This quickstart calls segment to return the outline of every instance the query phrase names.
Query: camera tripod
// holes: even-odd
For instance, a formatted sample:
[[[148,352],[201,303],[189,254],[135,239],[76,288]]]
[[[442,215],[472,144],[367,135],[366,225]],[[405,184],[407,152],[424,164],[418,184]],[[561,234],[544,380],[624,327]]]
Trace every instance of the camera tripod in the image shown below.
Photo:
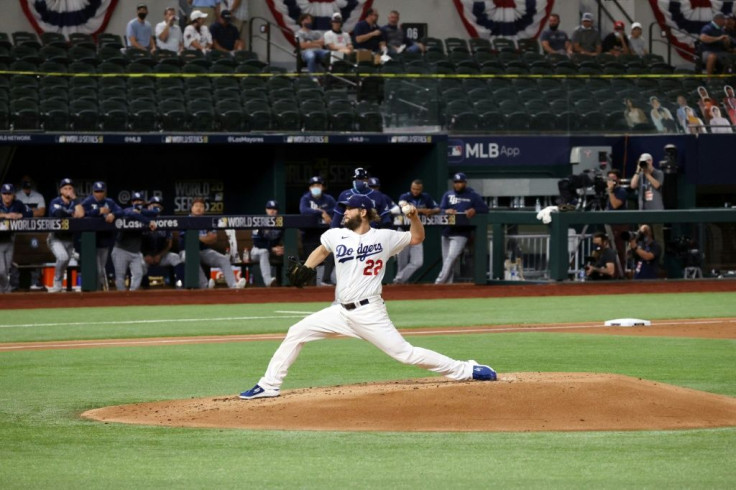
[[[622,266],[618,251],[615,247],[615,238],[610,224],[605,224],[604,228],[609,240],[609,246],[613,246],[615,252],[615,274],[614,279],[620,279],[625,277],[626,270]],[[576,260],[579,252],[578,249],[581,242],[582,242],[586,235],[589,225],[585,224],[579,234],[574,235],[575,241],[575,245],[574,249],[570,254],[569,263],[577,265],[578,261]]]

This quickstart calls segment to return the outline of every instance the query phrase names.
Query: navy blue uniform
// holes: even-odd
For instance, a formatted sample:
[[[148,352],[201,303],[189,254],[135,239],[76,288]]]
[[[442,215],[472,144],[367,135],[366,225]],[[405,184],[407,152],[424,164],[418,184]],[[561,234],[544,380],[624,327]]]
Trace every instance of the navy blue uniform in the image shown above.
[[[488,213],[488,207],[483,198],[475,191],[471,187],[467,187],[463,190],[457,193],[454,189],[446,192],[443,196],[440,205],[441,210],[454,209],[458,214],[463,213],[471,208],[475,209],[476,213]],[[474,226],[448,226],[443,231],[443,236],[462,236],[469,238]]]
[[[391,203],[389,198],[379,191],[375,191],[369,188],[370,192],[364,193],[360,193],[352,188],[344,191],[340,194],[337,201],[338,203],[347,201],[349,197],[355,194],[363,194],[370,198],[375,204],[375,208],[380,218],[379,224],[371,223],[371,226],[378,228],[389,228],[392,226]],[[339,227],[341,226],[344,213],[340,206],[335,206],[331,228]]]
[[[85,217],[100,218],[105,218],[100,212],[100,208],[108,207],[111,215],[118,216],[122,215],[123,210],[115,201],[110,198],[106,197],[101,200],[95,199],[94,195],[90,195],[81,202],[85,212]],[[115,230],[105,231],[97,232],[97,248],[109,247],[113,244],[115,236]]]

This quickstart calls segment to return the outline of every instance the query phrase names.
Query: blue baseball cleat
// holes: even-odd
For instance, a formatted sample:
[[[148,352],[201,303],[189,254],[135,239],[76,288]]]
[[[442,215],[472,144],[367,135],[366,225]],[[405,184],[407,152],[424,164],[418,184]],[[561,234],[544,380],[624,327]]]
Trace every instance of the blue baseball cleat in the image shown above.
[[[265,389],[258,385],[255,385],[253,388],[240,394],[238,398],[247,400],[259,398],[277,397],[281,394],[278,389]]]
[[[497,380],[497,373],[490,366],[484,365],[474,365],[473,368],[472,377],[474,380],[485,381],[493,381]]]

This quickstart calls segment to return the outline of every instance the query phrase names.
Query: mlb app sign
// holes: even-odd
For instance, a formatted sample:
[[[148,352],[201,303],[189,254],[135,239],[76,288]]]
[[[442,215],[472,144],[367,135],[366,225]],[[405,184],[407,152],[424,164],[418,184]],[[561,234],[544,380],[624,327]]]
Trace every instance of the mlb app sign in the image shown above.
[[[509,138],[474,138],[448,139],[448,163],[453,164],[476,165],[496,165],[500,166],[515,165],[556,165],[569,163],[569,151],[567,140],[545,139],[540,145],[540,138],[507,137]]]

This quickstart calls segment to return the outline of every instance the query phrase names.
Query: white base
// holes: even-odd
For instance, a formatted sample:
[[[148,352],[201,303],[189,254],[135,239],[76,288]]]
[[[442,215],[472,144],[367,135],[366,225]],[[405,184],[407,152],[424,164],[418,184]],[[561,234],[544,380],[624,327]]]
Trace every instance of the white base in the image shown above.
[[[641,319],[629,318],[621,318],[607,321],[603,324],[607,327],[613,326],[620,327],[650,326],[651,326],[651,321]]]

